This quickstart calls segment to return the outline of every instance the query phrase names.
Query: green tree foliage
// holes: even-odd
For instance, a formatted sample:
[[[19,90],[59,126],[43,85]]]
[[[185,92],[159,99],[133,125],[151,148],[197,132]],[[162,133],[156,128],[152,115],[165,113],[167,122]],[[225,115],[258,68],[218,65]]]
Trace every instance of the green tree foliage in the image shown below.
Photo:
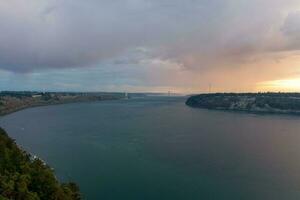
[[[0,128],[0,200],[12,200],[10,199],[19,200],[77,200],[81,199],[78,186],[74,183],[70,183],[60,184],[55,177],[52,169],[39,159],[34,159],[24,151],[20,149],[12,139],[8,137],[8,136],[4,130]]]
[[[266,112],[278,112],[282,111],[300,113],[300,93],[216,93],[214,94],[203,94],[190,97],[186,102],[187,105],[194,107],[206,108],[211,109],[238,110],[242,110]],[[256,109],[259,108],[260,110]]]

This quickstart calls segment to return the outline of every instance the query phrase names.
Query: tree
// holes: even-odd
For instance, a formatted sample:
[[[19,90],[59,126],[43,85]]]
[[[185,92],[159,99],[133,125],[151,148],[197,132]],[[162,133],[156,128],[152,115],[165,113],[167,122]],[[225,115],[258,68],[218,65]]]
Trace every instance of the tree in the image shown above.
[[[19,200],[77,200],[81,199],[79,188],[75,183],[59,183],[55,177],[52,169],[39,159],[34,159],[27,153],[19,148],[11,138],[9,138],[6,132],[0,128],[0,200],[6,200],[10,199]]]

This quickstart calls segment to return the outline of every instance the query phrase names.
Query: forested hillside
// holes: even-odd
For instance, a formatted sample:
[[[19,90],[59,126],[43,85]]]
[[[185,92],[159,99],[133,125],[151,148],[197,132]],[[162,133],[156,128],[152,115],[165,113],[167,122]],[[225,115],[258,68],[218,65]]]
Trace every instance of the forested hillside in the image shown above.
[[[238,111],[243,111],[261,113],[270,113],[293,114],[300,114],[300,93],[216,93],[214,94],[202,94],[190,97],[186,102],[187,106],[202,108],[223,110]]]
[[[29,154],[19,148],[14,141],[10,138],[4,130],[0,128],[0,200],[64,200],[81,200],[78,186],[74,183],[65,183],[63,184],[59,183],[54,174],[53,170],[42,161],[41,160],[32,158]]]

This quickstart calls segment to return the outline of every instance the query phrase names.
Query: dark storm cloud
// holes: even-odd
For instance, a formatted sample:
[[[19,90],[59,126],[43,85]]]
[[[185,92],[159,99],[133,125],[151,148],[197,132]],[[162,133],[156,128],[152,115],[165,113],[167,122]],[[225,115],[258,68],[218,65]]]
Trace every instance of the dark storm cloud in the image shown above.
[[[288,15],[281,29],[283,33],[286,37],[288,41],[288,48],[295,50],[300,50],[300,11],[296,11],[298,12],[293,12]]]
[[[174,61],[192,69],[204,69],[227,64],[238,63],[246,60],[253,55],[265,50],[272,41],[272,33],[276,34],[284,17],[281,13],[293,8],[298,2],[294,0],[261,0],[245,1],[225,0],[151,0],[117,0],[113,1],[105,0],[67,0],[63,1],[51,0],[44,1],[36,0],[11,0],[0,2],[0,68],[16,72],[29,72],[37,69],[50,68],[62,68],[85,67],[109,60],[115,60],[115,64],[132,63],[136,64],[146,57]],[[283,28],[285,34],[291,38],[296,38],[299,26],[296,13],[288,17]],[[145,48],[145,55],[132,54],[132,49]]]

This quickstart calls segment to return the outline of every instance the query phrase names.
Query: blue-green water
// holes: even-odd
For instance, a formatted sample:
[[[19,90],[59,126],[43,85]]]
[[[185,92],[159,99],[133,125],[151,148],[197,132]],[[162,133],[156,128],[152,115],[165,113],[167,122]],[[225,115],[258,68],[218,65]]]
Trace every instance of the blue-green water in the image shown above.
[[[149,97],[139,99],[71,104],[33,108],[25,110],[0,118],[0,123],[23,148],[42,158],[54,168],[58,177],[65,181],[74,181],[78,183],[86,199],[123,200],[223,200],[287,200],[300,199],[300,117],[268,115],[258,115],[238,113],[231,113],[190,108],[184,105],[185,98],[165,97]]]

